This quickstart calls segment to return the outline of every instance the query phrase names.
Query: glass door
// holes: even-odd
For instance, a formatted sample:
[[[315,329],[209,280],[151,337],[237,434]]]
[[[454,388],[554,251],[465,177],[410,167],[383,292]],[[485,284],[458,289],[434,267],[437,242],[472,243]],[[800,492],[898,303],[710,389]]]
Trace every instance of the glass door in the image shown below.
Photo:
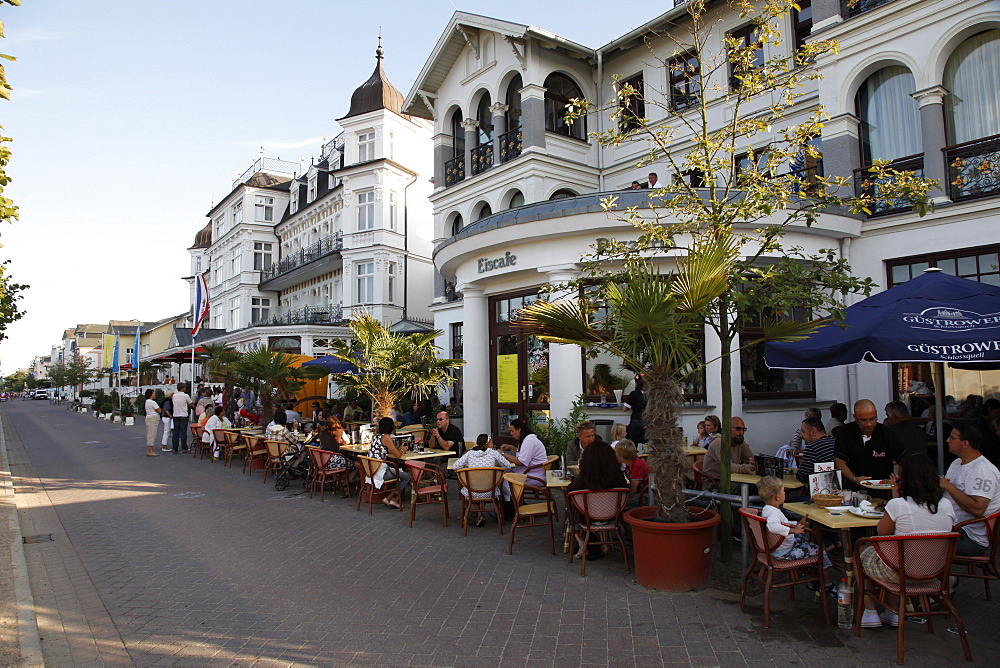
[[[509,323],[520,308],[535,301],[537,292],[490,298],[491,319],[490,330],[491,356],[493,360],[491,371],[491,422],[494,435],[503,436],[507,434],[510,421],[520,417],[529,417],[537,423],[547,422],[549,411],[549,360],[548,345],[534,337],[518,334]]]

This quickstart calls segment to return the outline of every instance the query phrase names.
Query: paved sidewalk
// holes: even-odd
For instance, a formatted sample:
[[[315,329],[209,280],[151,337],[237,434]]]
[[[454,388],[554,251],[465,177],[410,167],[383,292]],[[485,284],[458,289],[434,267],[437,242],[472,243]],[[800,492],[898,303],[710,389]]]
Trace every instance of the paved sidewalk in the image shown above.
[[[741,612],[731,584],[691,594],[666,594],[644,590],[625,575],[621,560],[605,559],[589,564],[586,579],[562,555],[550,556],[546,531],[520,532],[511,557],[494,525],[472,528],[464,538],[455,518],[444,529],[437,506],[420,507],[413,529],[406,527],[405,514],[377,507],[373,515],[355,511],[353,499],[308,499],[297,482],[284,492],[215,463],[183,456],[144,457],[142,427],[124,428],[43,404],[0,405],[7,428],[9,456],[21,479],[17,498],[24,535],[52,535],[53,540],[25,545],[45,659],[48,665],[457,665],[614,665],[763,666],[795,664],[895,665],[895,630],[866,630],[859,639],[824,623],[819,605],[776,595],[771,629],[763,629],[760,596]],[[980,588],[964,584],[956,602],[966,618],[976,664],[1000,664],[996,603],[986,603]],[[960,644],[941,622],[932,635],[916,624],[906,628],[909,665],[958,664],[962,659]]]

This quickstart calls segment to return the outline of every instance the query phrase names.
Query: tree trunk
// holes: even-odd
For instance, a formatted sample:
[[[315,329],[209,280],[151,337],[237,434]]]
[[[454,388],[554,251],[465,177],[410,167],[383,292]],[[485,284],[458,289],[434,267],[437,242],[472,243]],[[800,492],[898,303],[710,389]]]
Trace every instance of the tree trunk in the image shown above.
[[[729,353],[734,335],[729,318],[729,303],[724,297],[720,302],[720,320],[719,333],[722,347],[721,372],[722,405],[721,426],[721,466],[719,487],[721,492],[727,494],[731,492],[731,452],[732,432],[731,428],[733,399],[732,376],[732,357]],[[733,556],[733,541],[727,538],[732,535],[733,519],[732,506],[727,502],[722,502],[720,508],[722,521],[720,526],[721,546],[720,555],[723,562],[728,563]]]
[[[676,409],[682,402],[682,391],[676,380],[669,372],[653,369],[648,372],[644,379],[647,403],[643,415],[643,419],[647,443],[652,451],[648,461],[655,475],[659,519],[666,521],[680,523],[688,521],[683,490],[685,477],[689,469],[686,456],[682,453],[683,439],[676,417]]]

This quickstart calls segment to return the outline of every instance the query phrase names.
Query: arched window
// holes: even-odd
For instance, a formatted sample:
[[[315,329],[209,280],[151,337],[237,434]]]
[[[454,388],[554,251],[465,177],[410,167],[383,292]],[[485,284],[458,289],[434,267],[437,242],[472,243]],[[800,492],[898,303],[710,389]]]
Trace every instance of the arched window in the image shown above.
[[[582,91],[572,79],[562,73],[553,73],[546,78],[544,84],[546,89],[545,96],[545,124],[546,130],[578,139],[586,139],[586,117],[580,117],[571,124],[566,123],[565,116],[570,100],[583,97]]]
[[[509,202],[506,208],[516,208],[525,205],[525,199],[523,194],[520,190],[515,190],[509,196]]]
[[[1000,88],[997,84],[1000,80],[1000,28],[982,32],[964,41],[949,58],[945,70],[943,84],[950,94],[945,98],[946,125],[949,145],[958,144],[1000,134]]]
[[[504,102],[508,108],[506,112],[506,125],[508,132],[520,126],[522,122],[522,111],[520,90],[523,86],[522,77],[518,74],[513,77],[507,87]]]
[[[464,146],[465,142],[464,135],[464,130],[462,126],[462,113],[461,109],[456,109],[451,117],[450,126],[451,135],[453,139],[452,146],[453,146],[452,157],[460,157],[464,156]]]
[[[863,83],[856,96],[857,113],[861,121],[861,145],[864,164],[870,164],[875,160],[892,160],[920,153],[921,149],[918,106],[912,95],[915,91],[914,77],[909,70],[901,66],[890,66],[875,72]]]
[[[478,103],[476,119],[479,123],[477,131],[477,145],[488,144],[492,142],[494,136],[493,113],[491,109],[491,99],[488,92],[484,92]]]
[[[489,203],[484,202],[476,208],[475,219],[477,221],[492,215],[492,209]]]
[[[550,196],[549,201],[569,198],[578,196],[576,195],[578,194],[568,189],[559,189],[554,193]]]
[[[451,233],[453,236],[457,234],[461,231],[464,225],[463,220],[461,214],[455,214],[455,216],[452,220],[451,227]]]

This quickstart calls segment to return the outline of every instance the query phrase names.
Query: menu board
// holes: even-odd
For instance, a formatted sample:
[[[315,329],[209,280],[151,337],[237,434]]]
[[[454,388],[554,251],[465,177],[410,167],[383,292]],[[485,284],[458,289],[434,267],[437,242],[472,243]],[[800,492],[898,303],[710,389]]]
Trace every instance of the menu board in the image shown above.
[[[518,390],[519,386],[518,373],[518,354],[509,354],[507,355],[498,355],[496,360],[497,368],[497,403],[514,403],[518,402]]]

